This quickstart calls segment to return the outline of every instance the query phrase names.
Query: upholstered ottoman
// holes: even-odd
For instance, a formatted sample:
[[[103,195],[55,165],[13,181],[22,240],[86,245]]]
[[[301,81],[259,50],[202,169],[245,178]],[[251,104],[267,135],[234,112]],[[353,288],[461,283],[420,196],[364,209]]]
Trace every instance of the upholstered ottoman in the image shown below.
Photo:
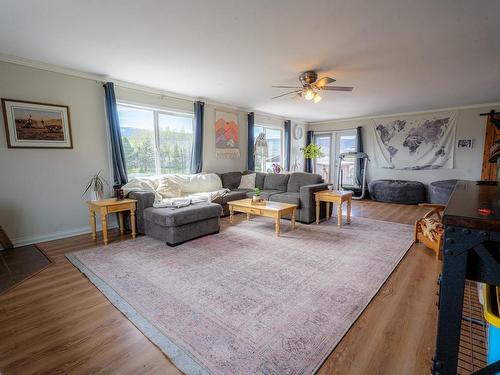
[[[442,204],[446,205],[453,191],[458,180],[454,179],[450,179],[452,180],[447,180],[437,181],[430,183],[429,188],[429,199],[430,203],[437,204]]]
[[[425,186],[423,183],[415,181],[393,180],[376,180],[369,183],[369,192],[372,199],[378,201],[405,204],[418,204],[426,201],[426,195]]]
[[[164,241],[170,246],[174,246],[182,243],[202,236],[219,232],[220,227],[219,223],[219,219],[222,212],[222,208],[219,204],[203,202],[180,208],[159,208],[149,207],[144,210],[144,220],[145,234]]]

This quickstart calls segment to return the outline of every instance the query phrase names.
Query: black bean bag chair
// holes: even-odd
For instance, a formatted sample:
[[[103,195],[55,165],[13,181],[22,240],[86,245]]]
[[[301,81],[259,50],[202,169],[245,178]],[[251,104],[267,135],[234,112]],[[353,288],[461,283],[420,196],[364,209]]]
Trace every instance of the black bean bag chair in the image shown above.
[[[426,193],[425,186],[423,183],[416,181],[392,180],[377,180],[369,182],[369,193],[372,199],[377,201],[404,204],[418,204],[426,201]]]
[[[446,205],[451,195],[458,180],[454,179],[450,179],[452,180],[447,180],[437,181],[430,183],[429,188],[429,199],[430,203],[437,204],[442,204]]]

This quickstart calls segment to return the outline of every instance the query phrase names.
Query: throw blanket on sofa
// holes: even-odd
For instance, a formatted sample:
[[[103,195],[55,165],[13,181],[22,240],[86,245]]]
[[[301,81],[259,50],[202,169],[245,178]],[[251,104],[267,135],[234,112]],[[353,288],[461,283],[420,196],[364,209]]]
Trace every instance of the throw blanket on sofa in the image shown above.
[[[226,194],[230,190],[222,188],[222,182],[219,176],[213,173],[202,174],[182,175],[166,175],[147,177],[139,177],[131,179],[123,188],[125,195],[133,191],[147,191],[155,194],[154,207],[173,207],[177,201],[190,199],[192,203],[207,201],[212,201]]]

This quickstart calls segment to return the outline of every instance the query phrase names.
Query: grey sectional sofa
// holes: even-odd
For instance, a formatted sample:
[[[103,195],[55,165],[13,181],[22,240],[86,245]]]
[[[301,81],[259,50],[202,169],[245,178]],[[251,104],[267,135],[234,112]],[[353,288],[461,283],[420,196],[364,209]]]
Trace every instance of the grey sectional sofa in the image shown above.
[[[246,171],[244,172],[231,172],[219,174],[224,188],[229,188],[229,192],[211,203],[201,204],[195,204],[186,208],[173,210],[169,208],[153,208],[154,193],[143,191],[135,191],[128,193],[129,197],[137,200],[136,216],[138,232],[158,238],[165,241],[170,245],[174,245],[211,233],[218,232],[218,218],[221,213],[225,216],[229,214],[228,202],[251,197],[255,194],[252,189],[238,189],[243,174],[256,173],[256,186],[262,190],[262,196],[265,200],[295,204],[299,207],[296,212],[296,221],[309,224],[315,220],[315,205],[314,192],[325,190],[327,186],[319,175],[299,172],[288,174],[277,174]],[[322,219],[326,216],[326,205],[322,203],[320,215]]]
[[[253,190],[245,189],[238,189],[243,174],[256,173],[256,178],[255,185],[263,191],[261,195],[265,200],[287,203],[296,204],[298,207],[296,215],[298,221],[309,224],[315,220],[315,207],[314,192],[327,189],[327,184],[323,182],[322,177],[316,174],[297,172],[289,174],[278,174],[247,171],[243,172],[230,172],[220,174],[223,186],[231,191],[227,195],[213,202],[221,204],[224,216],[229,214],[227,202],[252,197],[254,194]],[[326,207],[322,205],[321,210],[321,217],[324,218],[326,214]]]

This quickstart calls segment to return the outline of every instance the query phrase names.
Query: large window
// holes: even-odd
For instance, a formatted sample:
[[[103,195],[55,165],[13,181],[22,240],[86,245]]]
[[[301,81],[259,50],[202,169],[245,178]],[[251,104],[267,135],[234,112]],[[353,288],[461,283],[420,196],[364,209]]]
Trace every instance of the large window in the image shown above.
[[[193,143],[193,116],[188,114],[181,114],[125,104],[118,104],[118,112],[128,177],[135,177],[176,173],[190,173],[191,155]]]
[[[259,135],[264,138],[267,144],[267,155],[258,148],[255,155],[255,170],[262,172],[272,172],[272,165],[275,164],[282,166],[283,150],[283,135],[282,129],[267,127],[259,125],[254,125],[254,145]]]

